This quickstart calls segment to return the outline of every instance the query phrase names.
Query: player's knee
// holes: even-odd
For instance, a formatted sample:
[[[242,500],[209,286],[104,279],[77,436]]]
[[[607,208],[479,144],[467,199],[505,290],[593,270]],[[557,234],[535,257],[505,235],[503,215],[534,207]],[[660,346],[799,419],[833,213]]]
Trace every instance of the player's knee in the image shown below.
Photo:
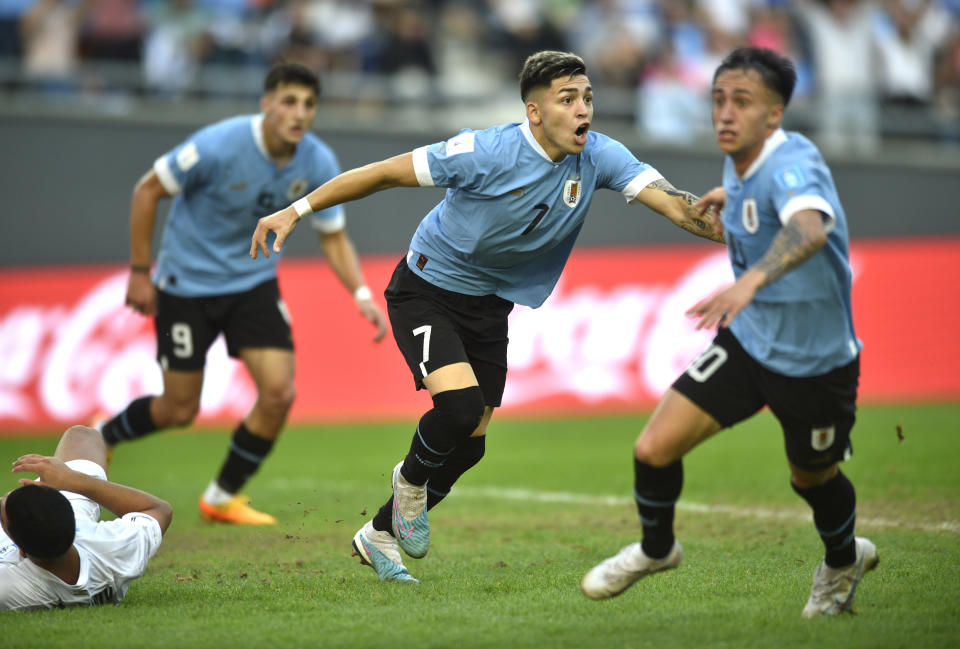
[[[667,466],[676,460],[671,449],[666,449],[652,441],[650,437],[642,435],[637,440],[634,447],[634,457],[640,462],[649,466],[659,468]]]
[[[199,413],[200,405],[198,400],[183,400],[185,401],[165,402],[161,408],[164,418],[162,428],[171,427],[185,427],[192,423]]]
[[[441,392],[433,396],[434,410],[441,422],[448,435],[460,439],[468,437],[475,431],[483,416],[485,406],[482,392],[477,385],[472,387]]]
[[[296,393],[294,386],[292,382],[285,382],[264,387],[258,395],[258,402],[265,412],[278,417],[285,417],[295,401]]]
[[[97,429],[82,425],[73,425],[68,428],[61,437],[60,445],[67,444],[95,444],[100,445],[104,443],[101,433]]]

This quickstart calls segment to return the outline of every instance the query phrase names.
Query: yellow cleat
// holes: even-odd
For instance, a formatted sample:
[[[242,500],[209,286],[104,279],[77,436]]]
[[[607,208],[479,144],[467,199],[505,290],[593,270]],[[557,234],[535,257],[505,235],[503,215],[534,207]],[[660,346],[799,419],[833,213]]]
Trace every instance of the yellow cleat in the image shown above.
[[[212,505],[204,501],[202,496],[198,502],[201,517],[208,522],[220,522],[236,524],[261,525],[270,525],[276,523],[276,519],[271,515],[256,510],[249,506],[250,498],[242,494],[236,494],[228,501],[219,505]]]

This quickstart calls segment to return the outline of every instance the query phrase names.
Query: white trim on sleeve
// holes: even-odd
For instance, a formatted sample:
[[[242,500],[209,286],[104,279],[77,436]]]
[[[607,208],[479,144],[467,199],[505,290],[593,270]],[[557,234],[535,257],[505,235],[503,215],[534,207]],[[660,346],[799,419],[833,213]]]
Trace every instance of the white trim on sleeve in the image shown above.
[[[782,224],[786,224],[793,215],[798,212],[804,210],[816,210],[825,214],[829,217],[825,224],[825,229],[827,233],[831,232],[835,226],[836,220],[832,207],[826,200],[819,196],[813,195],[804,195],[791,198],[783,207],[779,212],[778,216]]]
[[[343,230],[345,226],[345,212],[342,206],[337,206],[337,210],[334,216],[328,216],[324,218],[320,218],[320,213],[314,212],[310,221],[313,228],[320,233],[329,234]]]
[[[643,189],[652,182],[663,178],[662,174],[652,167],[645,170],[635,177],[621,192],[628,203],[632,202]]]
[[[418,183],[422,187],[434,187],[435,183],[430,172],[427,154],[427,145],[414,150],[412,153],[414,168]]]
[[[182,188],[170,169],[166,154],[156,159],[154,163],[153,168],[165,190],[171,195],[176,195],[182,193]]]

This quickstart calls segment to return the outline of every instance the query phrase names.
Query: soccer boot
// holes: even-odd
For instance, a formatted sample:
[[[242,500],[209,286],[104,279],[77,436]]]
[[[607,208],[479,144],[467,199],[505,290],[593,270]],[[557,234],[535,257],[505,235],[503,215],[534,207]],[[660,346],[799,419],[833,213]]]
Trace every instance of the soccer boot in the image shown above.
[[[203,519],[209,522],[220,522],[236,524],[261,525],[270,525],[276,523],[276,519],[271,515],[256,510],[249,506],[250,498],[241,494],[236,494],[230,500],[218,505],[209,504],[201,497],[198,502],[198,506]]]
[[[426,555],[429,545],[429,525],[426,505],[427,497],[426,485],[419,486],[409,483],[401,474],[402,461],[394,467],[392,478],[393,496],[393,506],[391,523],[395,538],[401,548],[411,557],[420,558]]]
[[[613,597],[620,594],[641,578],[653,573],[677,567],[681,561],[683,553],[681,545],[676,541],[667,556],[661,559],[653,559],[644,554],[640,543],[634,543],[625,547],[616,555],[605,560],[590,570],[584,577],[581,583],[581,591],[590,599],[603,599]]]
[[[831,568],[822,562],[815,571],[812,589],[809,599],[802,612],[803,617],[808,618],[824,615],[837,615],[846,611],[851,611],[857,586],[864,574],[878,566],[879,558],[875,545],[868,539],[856,536],[856,560],[848,566],[837,568]]]
[[[376,530],[373,526],[372,521],[368,521],[354,536],[352,543],[355,553],[359,556],[362,563],[374,569],[381,581],[392,581],[414,583],[419,583],[417,579],[410,575],[407,569],[403,564],[397,541],[389,532]]]

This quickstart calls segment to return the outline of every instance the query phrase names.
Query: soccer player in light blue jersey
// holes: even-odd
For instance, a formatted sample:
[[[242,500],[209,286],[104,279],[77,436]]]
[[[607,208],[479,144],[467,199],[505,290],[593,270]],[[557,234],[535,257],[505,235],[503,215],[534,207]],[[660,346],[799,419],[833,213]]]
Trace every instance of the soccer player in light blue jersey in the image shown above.
[[[250,255],[268,254],[267,233],[277,234],[272,250],[277,253],[300,217],[392,187],[446,187],[445,197],[420,223],[385,292],[394,336],[419,388],[427,388],[435,405],[420,420],[407,457],[392,470],[393,496],[354,537],[353,546],[363,562],[373,567],[382,580],[416,581],[403,564],[399,549],[416,558],[425,556],[429,545],[428,511],[447,495],[455,481],[484,456],[486,431],[495,407],[500,405],[506,376],[507,318],[515,302],[537,308],[548,297],[559,278],[597,189],[605,188],[620,192],[626,201],[652,208],[679,226],[708,239],[723,241],[712,212],[702,213],[694,207],[695,196],[675,189],[653,167],[640,161],[619,142],[590,130],[593,113],[593,92],[582,58],[565,52],[542,51],[526,59],[519,82],[527,120],[477,131],[465,130],[450,139],[344,173],[283,210],[260,220],[251,242]]]
[[[855,536],[855,490],[837,464],[851,455],[850,434],[855,418],[861,344],[853,328],[847,222],[829,170],[816,147],[802,135],[779,127],[797,77],[791,62],[767,49],[744,48],[733,51],[719,66],[713,80],[713,121],[718,147],[726,153],[722,185],[701,198],[697,207],[723,208],[722,223],[736,282],[689,310],[700,328],[720,325],[716,338],[665,394],[635,444],[635,497],[642,528],[642,542],[629,545],[588,572],[580,585],[587,596],[597,600],[618,595],[645,575],[678,566],[683,552],[673,533],[674,510],[683,482],[682,457],[702,441],[768,406],[782,426],[792,487],[812,507],[814,523],[826,549],[802,616],[834,615],[851,609],[859,579],[878,564],[877,548],[867,539]]]
[[[253,509],[239,491],[263,461],[278,437],[294,398],[294,356],[290,322],[278,288],[275,259],[255,264],[247,257],[249,233],[257,219],[304,195],[311,188],[336,176],[341,171],[332,150],[309,130],[315,116],[320,87],[318,76],[300,64],[281,62],[268,71],[260,114],[233,117],[203,128],[157,160],[135,187],[131,209],[131,272],[125,301],[139,313],[155,316],[159,362],[163,373],[164,393],[136,398],[119,414],[99,426],[110,447],[164,428],[190,425],[199,410],[206,352],[222,331],[230,355],[243,361],[258,390],[256,403],[235,430],[224,463],[198,502],[203,518],[230,523],[271,524],[275,517]],[[341,283],[354,295],[359,313],[376,327],[375,342],[386,334],[386,319],[365,284],[355,249],[345,230],[344,212],[339,206],[317,211],[312,220],[323,252]],[[151,278],[150,257],[157,203],[163,197],[174,197]]]

